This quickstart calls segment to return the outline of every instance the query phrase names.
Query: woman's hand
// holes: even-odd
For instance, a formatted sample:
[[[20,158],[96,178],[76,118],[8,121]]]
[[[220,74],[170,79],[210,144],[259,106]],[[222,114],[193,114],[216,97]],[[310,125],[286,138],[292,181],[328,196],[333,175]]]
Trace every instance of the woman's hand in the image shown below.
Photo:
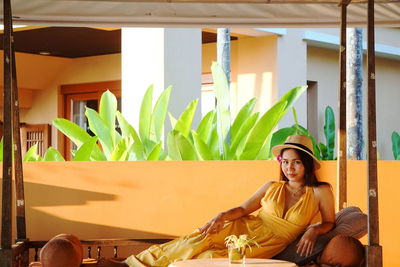
[[[223,228],[225,221],[223,214],[224,213],[219,213],[207,223],[203,226],[204,227],[199,228],[199,231],[206,234],[210,233],[214,234],[217,233]]]
[[[305,232],[300,240],[297,245],[297,253],[302,256],[310,256],[314,248],[314,246],[318,236],[318,232],[316,228],[314,226],[310,226]]]

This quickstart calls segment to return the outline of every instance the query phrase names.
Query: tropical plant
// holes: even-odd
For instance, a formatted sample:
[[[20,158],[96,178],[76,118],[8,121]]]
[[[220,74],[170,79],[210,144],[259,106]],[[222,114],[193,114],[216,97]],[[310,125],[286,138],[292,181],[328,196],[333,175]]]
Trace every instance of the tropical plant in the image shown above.
[[[76,145],[77,149],[72,151],[73,161],[110,160],[260,160],[269,158],[272,132],[282,118],[307,87],[302,86],[291,89],[273,106],[261,116],[258,112],[252,113],[257,99],[250,99],[241,109],[232,124],[229,108],[229,88],[225,73],[216,62],[211,66],[217,101],[216,109],[210,112],[203,117],[195,131],[192,126],[198,103],[198,99],[192,101],[177,120],[169,113],[172,130],[166,134],[166,145],[163,141],[163,130],[169,102],[171,87],[169,87],[161,93],[153,108],[153,86],[149,87],[143,97],[139,117],[139,132],[134,129],[117,109],[117,102],[115,96],[107,90],[100,99],[99,112],[86,107],[85,115],[89,123],[89,128],[94,136],[89,135],[86,131],[73,122],[61,118],[53,120],[53,125],[65,135]],[[60,154],[51,149],[42,160],[36,153],[36,147],[29,151],[28,159],[32,161],[47,160],[64,160]],[[122,131],[114,129],[117,121]]]
[[[98,114],[95,110],[86,107],[85,114],[89,123],[89,129],[93,132],[95,136],[91,136],[84,130],[74,123],[64,119],[55,119],[53,123],[57,129],[67,136],[77,147],[77,151],[72,151],[74,161],[103,160],[152,160],[165,159],[167,155],[162,148],[162,135],[171,89],[170,87],[163,91],[153,107],[152,101],[153,95],[153,86],[149,86],[143,98],[140,111],[139,130],[139,135],[118,110],[116,97],[108,90],[101,96]],[[121,134],[114,128],[117,120],[121,130]],[[102,149],[96,144],[99,142]]]
[[[217,103],[216,109],[210,112],[204,116],[196,130],[191,130],[193,119],[197,105],[197,99],[190,103],[178,119],[175,119],[170,113],[170,119],[173,130],[169,133],[167,138],[168,156],[173,160],[244,160],[267,159],[270,145],[270,138],[273,130],[284,115],[302,93],[306,90],[306,86],[298,87],[294,88],[287,93],[269,110],[258,120],[259,113],[252,113],[257,99],[250,99],[241,109],[231,125],[229,106],[229,93],[228,82],[225,74],[222,69],[217,63],[213,63],[211,68],[214,81]]]
[[[335,146],[335,120],[334,113],[331,107],[327,106],[325,110],[325,116],[324,133],[326,141],[326,144],[316,142],[315,139],[309,132],[306,128],[298,124],[296,112],[293,107],[293,116],[295,121],[294,125],[290,127],[282,128],[275,132],[272,136],[271,143],[271,147],[284,143],[287,137],[294,134],[300,134],[308,136],[312,140],[313,144],[313,148],[315,156],[320,160],[334,160],[335,158],[334,152]]]
[[[29,162],[30,161],[65,161],[64,159],[58,150],[52,147],[49,147],[45,154],[43,158],[37,153],[38,146],[39,145],[35,144],[34,145],[30,147],[24,156],[23,161]],[[0,145],[0,163],[3,159],[3,138],[1,138]]]
[[[321,159],[324,160],[334,160],[335,158],[334,154],[335,144],[335,118],[333,110],[330,106],[327,106],[325,110],[325,116],[324,133],[326,141],[326,144],[320,143],[319,142],[319,146],[321,154]]]
[[[391,137],[392,143],[392,147],[393,155],[395,160],[400,160],[400,134],[395,131],[393,131]]]

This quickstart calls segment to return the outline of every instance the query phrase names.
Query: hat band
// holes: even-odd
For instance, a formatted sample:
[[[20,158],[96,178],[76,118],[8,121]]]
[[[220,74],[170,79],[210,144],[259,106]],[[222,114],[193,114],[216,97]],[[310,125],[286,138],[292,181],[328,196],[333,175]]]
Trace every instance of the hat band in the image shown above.
[[[303,149],[309,152],[313,155],[315,154],[307,147],[301,144],[295,143],[285,142],[286,145],[293,145]]]

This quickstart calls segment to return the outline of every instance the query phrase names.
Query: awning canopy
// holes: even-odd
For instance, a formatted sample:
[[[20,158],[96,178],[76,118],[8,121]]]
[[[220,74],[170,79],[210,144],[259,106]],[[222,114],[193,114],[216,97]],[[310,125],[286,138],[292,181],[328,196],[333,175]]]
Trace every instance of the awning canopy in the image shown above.
[[[91,1],[79,0],[11,0],[14,24],[64,26],[112,26],[159,27],[294,27],[337,27],[339,23],[340,9],[338,5],[339,0],[326,0],[322,1],[298,0],[281,1],[267,0],[233,0],[229,1],[219,0],[166,0],[162,1],[104,0]],[[376,26],[393,27],[400,27],[400,0],[392,1],[377,1],[375,5],[375,20]],[[348,24],[352,26],[366,25],[367,17],[367,5],[365,1],[353,0],[348,7]]]

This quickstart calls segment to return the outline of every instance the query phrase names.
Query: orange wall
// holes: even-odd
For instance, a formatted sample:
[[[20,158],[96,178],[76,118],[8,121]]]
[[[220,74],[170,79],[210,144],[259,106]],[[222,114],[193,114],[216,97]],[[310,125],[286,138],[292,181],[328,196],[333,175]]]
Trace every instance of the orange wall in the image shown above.
[[[183,162],[167,161],[145,162],[50,162],[24,163],[25,180],[27,228],[28,236],[31,240],[43,240],[63,232],[74,233],[83,239],[90,238],[113,238],[126,237],[134,238],[175,236],[189,233],[201,226],[218,212],[240,204],[266,181],[275,180],[278,174],[278,164],[274,161],[231,161]],[[378,165],[380,224],[380,239],[383,246],[384,266],[400,266],[399,251],[397,243],[400,231],[397,225],[400,221],[400,205],[397,197],[400,181],[397,176],[400,171],[400,161],[380,161]],[[366,212],[366,161],[348,161],[348,205],[357,205]],[[319,176],[330,182],[335,190],[336,161],[324,162]]]

